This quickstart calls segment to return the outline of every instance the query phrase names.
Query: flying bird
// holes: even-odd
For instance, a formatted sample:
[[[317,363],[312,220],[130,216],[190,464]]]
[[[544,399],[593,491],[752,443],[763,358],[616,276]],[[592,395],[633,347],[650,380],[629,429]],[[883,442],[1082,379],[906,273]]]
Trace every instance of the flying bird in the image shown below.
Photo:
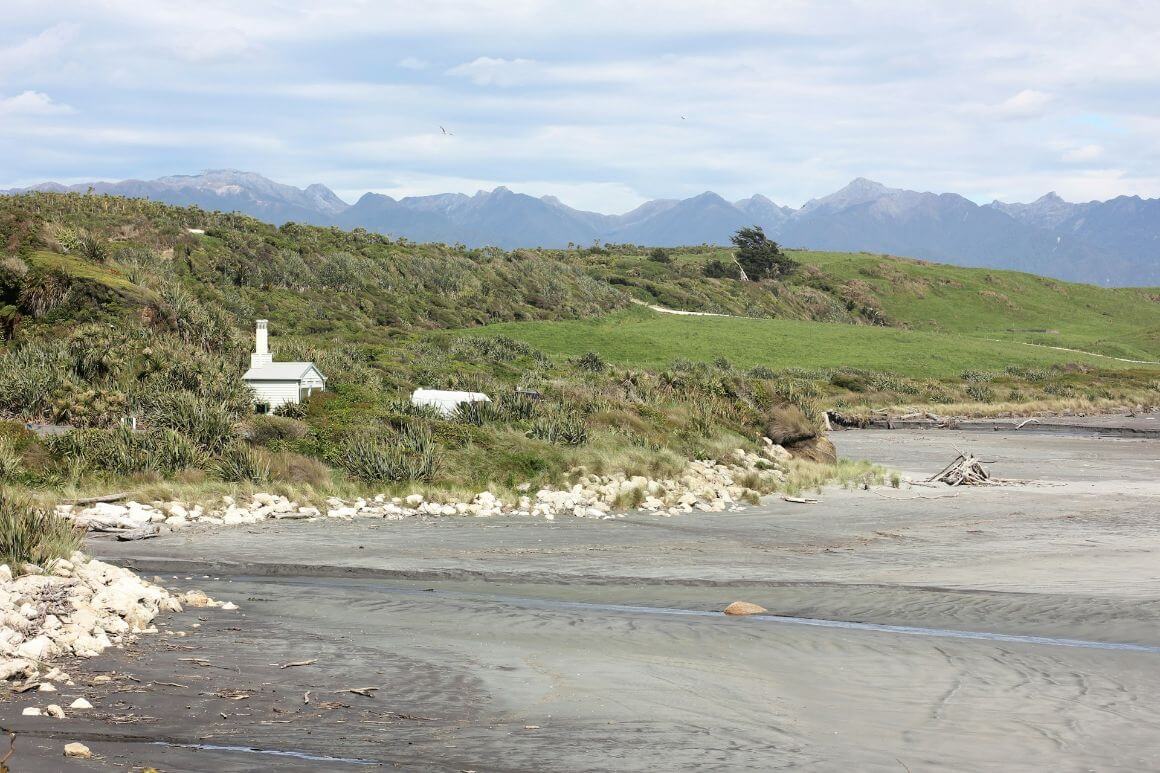
[[[439,127],[443,135],[448,136],[454,136],[453,132],[450,132],[446,130],[443,126]]]

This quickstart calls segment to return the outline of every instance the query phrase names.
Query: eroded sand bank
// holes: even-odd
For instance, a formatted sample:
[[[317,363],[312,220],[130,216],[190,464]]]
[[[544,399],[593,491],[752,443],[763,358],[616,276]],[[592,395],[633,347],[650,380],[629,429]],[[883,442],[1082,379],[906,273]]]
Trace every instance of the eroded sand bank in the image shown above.
[[[818,770],[1143,770],[1160,768],[1160,652],[1138,651],[804,625],[780,620],[683,614],[717,610],[733,599],[754,600],[778,615],[1160,647],[1160,441],[938,431],[842,433],[836,437],[843,455],[877,459],[917,477],[935,471],[960,447],[990,461],[994,475],[1024,481],[999,488],[953,491],[926,488],[825,492],[816,506],[775,501],[746,512],[661,518],[641,515],[617,522],[447,519],[310,524],[294,523],[170,537],[137,544],[97,543],[96,554],[239,601],[241,615],[209,610],[191,635],[88,661],[90,670],[119,673],[103,692],[88,690],[98,711],[91,717],[56,721],[17,716],[36,696],[19,696],[0,708],[6,726],[19,729],[20,770],[60,770],[63,743],[81,739],[105,759],[84,764],[95,770],[150,764],[164,770],[354,770],[376,765],[406,769],[497,770],[813,769]],[[259,748],[268,753],[151,745],[157,742]],[[372,697],[338,690],[373,687]]]

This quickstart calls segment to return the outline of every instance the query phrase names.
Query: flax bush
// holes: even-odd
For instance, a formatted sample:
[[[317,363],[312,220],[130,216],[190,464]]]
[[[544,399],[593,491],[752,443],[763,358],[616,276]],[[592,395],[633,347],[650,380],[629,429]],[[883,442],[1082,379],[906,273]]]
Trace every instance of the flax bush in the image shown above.
[[[55,559],[67,558],[82,545],[83,533],[75,524],[45,508],[34,505],[31,500],[0,488],[0,563],[5,563],[16,572],[26,563],[43,566]]]
[[[557,406],[544,411],[532,421],[528,436],[559,445],[573,446],[585,444],[588,439],[588,431],[584,418],[576,410],[563,406]]]
[[[439,467],[437,449],[430,428],[419,424],[408,424],[400,431],[391,433],[375,432],[358,432],[347,437],[333,454],[333,461],[350,475],[366,482],[395,482],[427,481],[433,478]]]

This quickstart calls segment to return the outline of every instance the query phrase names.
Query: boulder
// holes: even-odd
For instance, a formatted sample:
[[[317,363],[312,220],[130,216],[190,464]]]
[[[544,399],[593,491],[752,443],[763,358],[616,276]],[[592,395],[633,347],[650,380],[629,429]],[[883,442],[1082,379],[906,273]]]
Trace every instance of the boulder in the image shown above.
[[[50,704],[45,708],[44,713],[48,716],[55,718],[62,719],[66,716],[64,711],[58,704]]]
[[[205,607],[209,605],[211,600],[205,593],[197,590],[192,590],[187,592],[180,597],[180,601],[184,604],[191,607]]]
[[[70,708],[75,709],[89,709],[94,708],[92,704],[83,697],[75,700],[70,704]]]
[[[63,754],[67,757],[83,759],[89,759],[93,756],[91,750],[83,744],[78,742],[73,742],[65,745]]]
[[[767,609],[756,604],[742,601],[734,601],[723,610],[724,614],[732,616],[741,616],[759,614],[767,612]]]

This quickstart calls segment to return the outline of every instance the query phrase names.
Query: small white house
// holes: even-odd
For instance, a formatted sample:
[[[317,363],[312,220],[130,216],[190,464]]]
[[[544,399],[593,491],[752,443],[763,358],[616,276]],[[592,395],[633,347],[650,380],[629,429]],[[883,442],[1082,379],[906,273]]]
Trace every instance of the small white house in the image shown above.
[[[243,378],[253,391],[256,410],[261,413],[271,412],[283,404],[300,402],[315,392],[325,390],[326,378],[312,362],[274,362],[268,348],[268,337],[267,320],[257,320],[255,350],[251,355],[251,363]]]
[[[431,406],[437,409],[443,416],[452,416],[456,411],[460,404],[478,402],[491,402],[490,396],[482,393],[459,391],[424,389],[416,389],[411,396],[411,404],[417,406]]]

